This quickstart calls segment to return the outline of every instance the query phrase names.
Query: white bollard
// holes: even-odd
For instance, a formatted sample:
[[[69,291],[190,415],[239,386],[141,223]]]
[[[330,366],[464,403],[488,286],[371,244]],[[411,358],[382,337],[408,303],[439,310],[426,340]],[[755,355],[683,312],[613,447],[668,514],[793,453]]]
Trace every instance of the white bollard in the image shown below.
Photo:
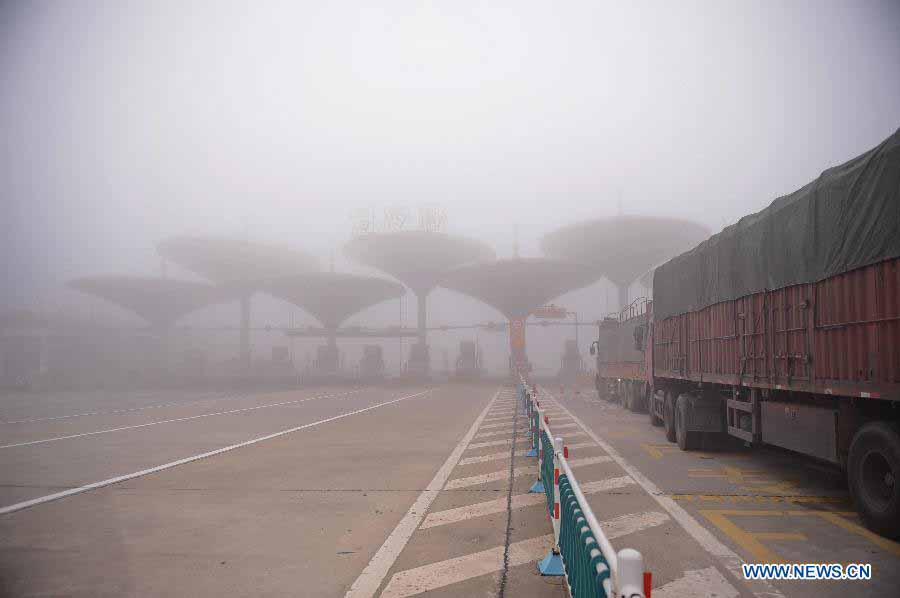
[[[641,553],[633,549],[628,548],[620,550],[617,554],[617,561],[618,569],[616,582],[618,586],[617,591],[617,598],[643,598],[643,559]]]

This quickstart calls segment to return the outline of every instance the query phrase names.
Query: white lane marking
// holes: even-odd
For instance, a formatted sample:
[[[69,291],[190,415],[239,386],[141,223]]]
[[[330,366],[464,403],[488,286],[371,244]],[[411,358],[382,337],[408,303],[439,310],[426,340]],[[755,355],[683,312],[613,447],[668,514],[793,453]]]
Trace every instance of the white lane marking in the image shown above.
[[[508,469],[484,474],[454,479],[448,482],[445,487],[446,490],[462,488],[508,479],[510,474]],[[532,465],[513,469],[513,477],[516,478],[526,474],[535,472],[535,467]]]
[[[507,416],[496,417],[490,418],[486,418],[484,421],[485,423],[490,422],[505,422],[511,425],[515,418],[511,416],[507,415]]]
[[[446,484],[445,489],[455,489],[488,483],[509,478],[509,470],[505,469],[499,471],[478,475],[453,479]],[[569,464],[570,468],[574,468],[613,461],[609,456],[597,456],[595,457],[587,457],[579,459],[570,459]],[[534,465],[529,465],[513,469],[513,477],[519,477],[529,472],[534,473],[536,469]]]
[[[641,512],[623,515],[600,523],[604,532],[610,539],[623,536],[641,530],[660,525],[670,520],[670,518],[667,514],[656,511]]]
[[[486,438],[499,436],[504,435],[510,435],[513,430],[496,430],[498,431],[493,431],[481,433],[475,436],[474,439],[478,440]]]
[[[324,419],[214,450],[132,473],[96,482],[79,487],[40,497],[0,508],[0,515],[11,513],[78,494],[112,485],[218,455],[299,431],[383,407],[430,393],[430,389],[415,394],[409,395]]]
[[[582,442],[571,444],[566,445],[570,451],[570,456],[572,456],[571,451],[581,448],[601,448],[597,444],[592,441],[585,441],[587,442]],[[565,437],[564,439],[564,445],[565,443]]]
[[[395,573],[381,594],[381,598],[403,598],[433,590],[483,575],[494,573],[501,570],[503,566],[503,545],[475,553],[442,561]],[[669,519],[665,514],[652,512],[620,517],[600,523],[608,538],[613,539],[659,525]],[[552,546],[553,534],[548,535],[509,544],[509,566],[513,567],[532,563],[546,555]]]
[[[215,416],[226,415],[263,409],[290,405],[329,398],[354,394],[361,391],[356,390],[336,395],[323,395],[290,401],[231,410],[197,415],[145,423],[71,435],[61,436],[4,445],[0,445],[0,449],[20,447],[91,436],[108,433],[143,428],[156,425],[180,422]]]
[[[715,566],[699,570],[686,570],[684,576],[652,590],[652,597],[657,598],[734,598],[740,595],[738,590],[728,582]]]
[[[490,549],[395,573],[382,593],[380,598],[403,598],[424,592],[433,590],[476,577],[493,573],[501,570],[503,566],[504,546],[499,546]],[[509,567],[519,566],[542,558],[552,547],[552,534],[509,544]]]
[[[512,444],[512,441],[508,439],[504,440],[490,441],[478,443],[473,443],[468,446],[468,450],[497,446],[508,445]],[[516,444],[522,444],[531,441],[524,438],[515,441]]]
[[[419,529],[424,529],[468,520],[474,518],[505,512],[507,505],[506,497],[432,513],[427,516]],[[591,494],[620,488],[635,483],[633,479],[628,476],[619,477],[601,480],[585,484],[581,487],[583,494]],[[516,509],[539,504],[546,504],[546,496],[539,493],[515,494],[512,499],[512,508]]]
[[[576,416],[569,411],[571,418],[578,423],[585,432],[663,508],[680,524],[682,528],[710,554],[719,559],[728,572],[751,588],[751,592],[759,598],[785,598],[783,593],[767,582],[762,580],[750,582],[744,581],[741,566],[744,560],[719,540],[671,498],[667,496],[646,476],[622,457],[611,445],[601,439]]]
[[[486,455],[465,458],[460,460],[458,466],[480,463],[497,460],[503,460],[511,458],[509,450],[497,453],[493,453]],[[515,456],[524,456],[528,452],[523,450],[524,451],[517,451]]]
[[[479,428],[483,430],[488,429],[500,428],[505,427],[511,429],[512,424],[512,420],[509,421],[496,423],[484,424]]]
[[[382,545],[346,593],[344,598],[373,598],[391,567],[421,522],[426,512],[443,487],[467,446],[474,436],[480,425],[500,393],[498,390],[441,467],[427,487],[419,496]]]

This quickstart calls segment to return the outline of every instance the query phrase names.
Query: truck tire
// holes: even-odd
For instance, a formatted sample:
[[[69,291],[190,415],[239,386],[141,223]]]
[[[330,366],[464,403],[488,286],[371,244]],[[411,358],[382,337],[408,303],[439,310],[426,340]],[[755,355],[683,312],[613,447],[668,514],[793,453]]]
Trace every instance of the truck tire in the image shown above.
[[[670,442],[675,442],[676,438],[674,404],[674,398],[671,391],[665,391],[664,406],[663,412],[664,414],[663,421],[666,439]]]
[[[648,398],[647,409],[651,426],[658,427],[663,425],[663,420],[656,416],[654,412],[654,405],[655,399],[652,393]]]
[[[694,450],[699,444],[699,432],[690,432],[687,430],[688,412],[690,407],[687,395],[682,394],[678,396],[675,405],[675,422],[676,440],[680,449],[684,451]]]
[[[849,489],[857,509],[866,526],[883,536],[894,539],[900,538],[900,435],[896,426],[882,421],[866,423],[854,436],[850,447],[847,468]]]

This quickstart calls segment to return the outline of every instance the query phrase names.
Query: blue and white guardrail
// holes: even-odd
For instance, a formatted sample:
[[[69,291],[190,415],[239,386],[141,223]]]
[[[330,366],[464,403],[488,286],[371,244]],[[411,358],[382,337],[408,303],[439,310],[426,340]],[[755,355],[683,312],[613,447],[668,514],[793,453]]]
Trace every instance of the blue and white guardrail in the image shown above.
[[[553,526],[554,545],[549,554],[537,564],[541,574],[565,576],[569,596],[577,598],[650,598],[650,574],[644,572],[643,556],[636,550],[628,548],[615,551],[587,501],[568,463],[569,451],[562,438],[553,434],[549,420],[536,397],[536,389],[522,377],[517,389],[521,411],[527,418],[530,427],[531,449],[525,456],[537,457],[537,480],[529,491],[546,494],[548,514]]]

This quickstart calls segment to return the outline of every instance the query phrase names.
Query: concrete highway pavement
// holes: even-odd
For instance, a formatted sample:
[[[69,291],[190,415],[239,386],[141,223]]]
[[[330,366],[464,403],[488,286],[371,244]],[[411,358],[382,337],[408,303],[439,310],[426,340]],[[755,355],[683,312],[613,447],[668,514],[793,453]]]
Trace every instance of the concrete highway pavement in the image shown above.
[[[128,397],[129,410],[116,413],[111,400],[50,407],[40,401],[30,410],[17,403],[14,418],[1,409],[4,421],[42,419],[0,426],[0,509],[56,492],[169,463],[164,469],[0,516],[0,595],[31,596],[344,596],[348,598],[427,596],[510,596],[537,598],[566,596],[561,579],[538,576],[534,563],[548,552],[552,538],[543,495],[526,492],[536,477],[535,459],[526,457],[528,424],[517,413],[513,389],[476,384],[401,388],[335,388],[238,395],[188,393],[177,397]],[[815,597],[853,593],[892,597],[900,579],[900,546],[865,531],[852,514],[840,476],[783,453],[747,451],[733,446],[683,454],[642,416],[595,398],[592,392],[555,396],[543,388],[541,396],[555,434],[570,446],[570,463],[613,546],[640,549],[653,576],[655,598]],[[746,582],[735,574],[740,562],[872,562],[875,578],[870,582]]]
[[[342,388],[327,391],[333,398],[41,444],[0,450],[0,460],[9,451],[32,451],[33,462],[19,454],[11,461],[2,461],[3,488],[30,484],[27,498],[137,470],[298,426],[312,427],[159,472],[0,516],[0,564],[5,595],[121,596],[126,595],[342,595],[373,553],[490,399],[495,388],[371,388],[339,398]],[[281,395],[273,402],[316,395],[307,391]],[[6,507],[24,497],[8,490],[1,505]]]

